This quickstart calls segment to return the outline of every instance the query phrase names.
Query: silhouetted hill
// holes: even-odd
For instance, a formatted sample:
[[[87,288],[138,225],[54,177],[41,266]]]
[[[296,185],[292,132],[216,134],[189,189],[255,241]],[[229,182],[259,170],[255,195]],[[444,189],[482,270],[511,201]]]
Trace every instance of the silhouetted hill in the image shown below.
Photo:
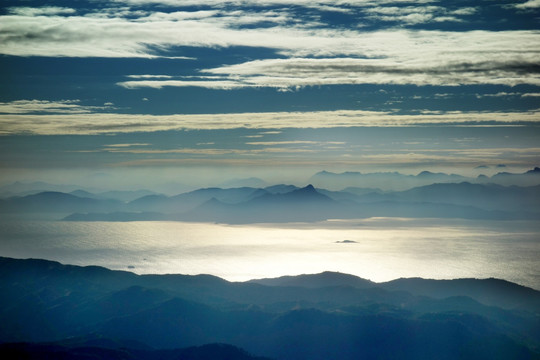
[[[404,190],[414,187],[426,185],[436,182],[442,183],[445,182],[456,182],[465,181],[469,179],[463,176],[454,174],[434,173],[426,171],[422,172],[417,175],[406,175],[396,172],[385,172],[369,173],[351,172],[335,173],[326,171],[322,171],[315,174],[308,180],[316,186],[332,190],[338,190],[350,187],[373,188],[378,188],[395,191]]]
[[[178,214],[191,210],[199,206],[213,198],[225,203],[236,203],[249,200],[254,193],[261,189],[246,187],[241,188],[232,188],[228,189],[214,188],[210,188],[200,189],[170,197],[162,196],[147,196],[133,201],[128,204],[128,209],[135,211],[148,211]]]
[[[44,260],[21,260],[0,258],[0,343],[19,341],[27,344],[4,344],[0,348],[0,353],[33,356],[52,354],[58,358],[119,358],[123,359],[170,358],[180,359],[184,356],[216,356],[214,352],[230,353],[231,359],[250,359],[249,355],[237,348],[243,348],[251,353],[279,359],[324,359],[393,358],[397,353],[401,359],[433,358],[496,359],[535,359],[540,343],[540,326],[538,301],[539,292],[503,281],[466,279],[445,281],[405,279],[379,284],[345,274],[327,272],[320,274],[261,280],[271,286],[251,282],[233,283],[208,275],[139,275],[97,267],[72,266]],[[210,343],[228,343],[236,348],[220,345],[180,352],[176,350],[154,350],[150,348],[183,348]],[[28,344],[53,340],[55,344]],[[481,299],[487,306],[473,299]]]
[[[485,185],[463,182],[452,184],[434,184],[422,187],[415,188],[404,192],[394,193],[397,197],[405,200],[421,202],[424,201],[435,203],[441,203],[470,206],[494,210],[505,210],[518,211],[523,210],[540,211],[540,186],[524,187],[520,187],[514,186],[508,187],[492,184]]]
[[[68,193],[70,194],[78,197],[87,198],[98,199],[99,197],[97,195],[84,190],[79,189]]]
[[[318,192],[311,184],[310,184],[303,188],[296,189],[286,193],[282,193],[274,194],[268,193],[253,199],[246,203],[248,205],[258,204],[267,205],[275,204],[280,205],[286,204],[292,206],[309,204],[311,205],[315,204],[319,205],[320,204],[327,205],[334,202],[331,198]]]
[[[426,296],[439,299],[455,296],[467,296],[475,299],[480,302],[485,304],[507,308],[519,308],[540,309],[540,292],[533,289],[503,280],[490,278],[491,279],[466,279],[444,280],[436,280],[417,278],[409,278],[407,279],[398,279],[388,282],[379,284],[379,287],[389,290],[409,291],[412,294]]]
[[[42,192],[61,192],[68,193],[80,189],[80,186],[76,185],[63,185],[53,184],[45,182],[40,181],[30,182],[26,182],[16,181],[16,182],[6,185],[0,187],[0,195],[6,196],[4,195],[8,194],[11,196],[25,196],[35,194]],[[98,189],[90,189],[86,188],[85,191],[92,192]]]
[[[369,280],[363,279],[352,275],[335,272],[325,272],[318,274],[306,274],[294,276],[286,276],[275,278],[259,279],[251,280],[250,282],[268,286],[289,286],[313,288],[317,288],[339,286],[349,286],[359,288],[369,288],[377,286],[377,284]]]
[[[125,202],[132,201],[139,198],[150,195],[157,195],[155,192],[147,190],[143,190],[127,191],[110,191],[102,192],[95,194],[97,196],[102,199],[112,199],[119,200]]]
[[[311,222],[329,219],[347,219],[375,217],[444,218],[480,219],[501,220],[518,220],[537,219],[540,213],[540,205],[536,200],[540,192],[540,186],[530,187],[504,187],[499,185],[485,184],[457,183],[459,184],[433,184],[400,192],[368,193],[361,195],[340,191],[317,190],[311,185],[286,192],[291,186],[278,186],[271,190],[246,188],[230,189],[209,188],[171,197],[160,195],[149,195],[131,202],[125,206],[130,211],[117,211],[102,213],[95,213],[88,211],[70,215],[64,220],[79,221],[139,221],[164,220],[201,221],[231,223]]]
[[[122,207],[122,202],[115,200],[104,200],[80,197],[73,195],[60,192],[41,192],[41,193],[20,197],[13,197],[6,199],[0,201],[0,212],[19,213],[50,212],[55,213],[86,212],[110,211]]]
[[[263,360],[269,358],[257,357],[253,356],[243,350],[231,345],[223,344],[211,344],[180,349],[166,350],[148,350],[134,349],[126,347],[118,348],[113,348],[93,346],[70,347],[60,344],[6,343],[8,344],[0,344],[0,356],[4,359],[26,359],[30,360],[53,359],[88,360],[92,359],[97,360],[172,360]]]
[[[276,222],[316,221],[327,219],[330,211],[335,210],[339,208],[339,204],[327,196],[320,193],[311,185],[285,193],[255,192],[261,196],[254,196],[249,200],[235,204],[225,203],[215,198],[209,200],[200,206],[185,214],[179,216],[179,220],[206,221],[213,221],[231,223]]]
[[[366,188],[378,188],[387,191],[402,191],[417,187],[429,185],[435,183],[455,183],[466,182],[493,183],[508,186],[514,185],[523,186],[532,186],[540,184],[540,168],[536,168],[519,174],[504,172],[499,173],[491,177],[471,178],[455,174],[435,173],[427,171],[423,171],[416,175],[407,175],[396,172],[382,172],[370,173],[350,172],[336,173],[325,171],[318,172],[308,180],[317,187],[325,188],[331,190],[338,190],[351,187]]]
[[[144,221],[169,220],[234,223],[311,222],[332,219],[349,219],[375,217],[448,218],[499,220],[534,220],[540,216],[540,185],[525,187],[460,182],[456,183],[439,183],[422,186],[403,191],[369,192],[365,189],[350,188],[353,192],[317,189],[312,185],[300,188],[290,185],[277,185],[263,189],[245,187],[228,189],[214,188],[201,189],[170,197],[156,194],[147,195],[129,202],[111,199],[102,199],[100,194],[92,194],[83,190],[77,190],[70,194],[55,192],[46,192],[20,197],[0,199],[0,212],[24,216],[31,214],[64,214],[64,219],[71,221]],[[441,174],[421,173],[421,177],[435,178]],[[131,196],[138,192],[129,192],[124,196]],[[357,176],[356,172],[346,174],[350,176]]]
[[[263,189],[270,193],[275,194],[282,194],[290,192],[298,189],[298,187],[293,185],[288,185],[280,184],[278,185],[270,186]]]
[[[526,171],[525,173],[517,173],[501,172],[494,175],[490,178],[490,181],[498,184],[507,185],[512,185],[527,186],[538,185],[540,181],[540,167],[535,167],[534,169]]]

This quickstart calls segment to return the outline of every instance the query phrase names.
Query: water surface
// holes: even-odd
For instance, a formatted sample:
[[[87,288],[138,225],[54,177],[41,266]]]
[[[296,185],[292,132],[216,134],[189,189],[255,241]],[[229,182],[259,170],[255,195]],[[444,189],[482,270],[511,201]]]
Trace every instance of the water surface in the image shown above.
[[[243,281],[248,279],[319,272],[328,270],[348,273],[379,282],[402,277],[418,277],[444,279],[467,277],[485,278],[496,277],[540,289],[540,223],[521,221],[508,222],[417,219],[398,219],[377,218],[352,221],[327,221],[313,224],[231,225],[173,222],[73,222],[51,221],[0,221],[0,256],[20,258],[42,258],[78,265],[97,265],[140,273],[154,273],[211,274],[233,281]]]

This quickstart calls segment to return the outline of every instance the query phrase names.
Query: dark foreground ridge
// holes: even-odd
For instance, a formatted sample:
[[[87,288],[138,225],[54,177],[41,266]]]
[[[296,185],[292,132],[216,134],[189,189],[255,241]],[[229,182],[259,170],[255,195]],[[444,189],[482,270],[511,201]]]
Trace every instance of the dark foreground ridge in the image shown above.
[[[120,347],[111,346],[110,342],[100,347],[96,345],[89,345],[100,342],[95,341],[85,341],[76,344],[62,343],[37,344],[27,343],[14,343],[0,344],[0,355],[5,359],[25,359],[29,360],[54,359],[87,360],[92,359],[123,360],[153,360],[157,359],[162,360],[269,360],[268,358],[252,356],[243,350],[233,346],[225,344],[208,344],[202,346],[168,350],[144,349]]]
[[[497,279],[468,279],[446,280],[400,279],[384,283],[376,283],[350,275],[331,272],[234,283],[209,275],[140,275],[93,266],[85,267],[67,265],[45,260],[0,258],[0,357],[5,358],[126,359],[253,359],[257,356],[279,359],[427,359],[540,359],[540,291]]]

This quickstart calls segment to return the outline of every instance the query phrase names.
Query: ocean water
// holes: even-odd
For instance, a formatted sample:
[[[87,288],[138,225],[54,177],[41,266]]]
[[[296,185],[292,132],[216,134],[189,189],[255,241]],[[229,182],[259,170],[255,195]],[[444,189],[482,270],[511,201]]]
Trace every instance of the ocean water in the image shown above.
[[[249,279],[322,272],[327,270],[352,274],[378,282],[404,277],[419,277],[441,279],[471,277],[480,278],[497,277],[540,290],[540,223],[531,221],[481,221],[373,218],[353,221],[328,221],[311,224],[233,225],[173,222],[74,222],[52,221],[0,221],[0,256],[19,258],[41,258],[59,261],[66,264],[104,266],[111,269],[132,271],[139,274],[150,273],[212,274],[232,281],[244,281]]]

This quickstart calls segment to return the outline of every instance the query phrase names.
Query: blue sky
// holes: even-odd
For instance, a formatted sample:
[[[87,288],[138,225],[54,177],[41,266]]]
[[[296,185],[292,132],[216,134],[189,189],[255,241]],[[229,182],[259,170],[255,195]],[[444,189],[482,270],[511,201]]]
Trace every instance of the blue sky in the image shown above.
[[[493,173],[501,163],[516,172],[540,165],[540,0],[523,1],[285,0],[114,0],[47,1],[7,1],[3,1],[0,10],[0,182],[31,179],[87,181],[95,174],[107,174],[117,179],[131,173],[140,183],[151,181],[169,182],[182,177],[197,184],[202,179],[252,176],[300,180],[321,169],[367,171],[394,170],[411,173],[424,169],[451,172],[468,172],[485,164]]]

